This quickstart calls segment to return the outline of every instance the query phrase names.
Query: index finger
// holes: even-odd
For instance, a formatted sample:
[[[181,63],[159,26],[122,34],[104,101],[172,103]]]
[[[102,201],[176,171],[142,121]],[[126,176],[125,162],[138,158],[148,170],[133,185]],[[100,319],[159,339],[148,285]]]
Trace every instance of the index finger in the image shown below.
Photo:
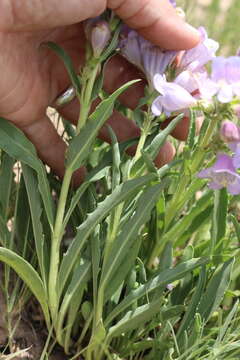
[[[170,0],[108,0],[108,6],[130,27],[137,30],[139,34],[143,36],[144,38],[165,49],[169,49],[178,50],[191,48],[197,45],[200,39],[198,31],[190,25],[185,22],[178,16],[176,11],[169,1]]]

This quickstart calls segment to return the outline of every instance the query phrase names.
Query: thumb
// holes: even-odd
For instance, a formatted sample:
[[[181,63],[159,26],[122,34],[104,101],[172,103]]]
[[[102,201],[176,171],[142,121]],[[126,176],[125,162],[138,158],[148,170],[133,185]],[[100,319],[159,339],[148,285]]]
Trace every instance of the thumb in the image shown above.
[[[178,50],[191,48],[197,45],[200,39],[198,31],[188,24],[183,21],[177,14],[169,0],[108,0],[108,6],[130,27],[136,29],[140,35],[149,40],[153,43],[165,49],[171,49]]]

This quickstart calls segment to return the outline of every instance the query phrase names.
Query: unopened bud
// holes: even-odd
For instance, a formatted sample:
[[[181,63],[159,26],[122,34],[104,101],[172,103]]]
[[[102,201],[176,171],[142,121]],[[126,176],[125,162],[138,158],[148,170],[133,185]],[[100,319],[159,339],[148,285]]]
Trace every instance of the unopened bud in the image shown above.
[[[238,117],[236,118],[240,119],[240,105],[238,104],[236,105],[234,105],[233,108],[234,114]]]
[[[97,59],[101,54],[102,52],[105,48],[109,41],[111,37],[111,32],[108,23],[105,21],[100,21],[96,23],[92,29],[91,34],[91,42],[93,50],[94,55]]]
[[[239,142],[240,140],[240,129],[236,124],[231,121],[230,121],[227,120],[222,123],[220,131],[221,138],[226,142],[228,143],[235,142]]]

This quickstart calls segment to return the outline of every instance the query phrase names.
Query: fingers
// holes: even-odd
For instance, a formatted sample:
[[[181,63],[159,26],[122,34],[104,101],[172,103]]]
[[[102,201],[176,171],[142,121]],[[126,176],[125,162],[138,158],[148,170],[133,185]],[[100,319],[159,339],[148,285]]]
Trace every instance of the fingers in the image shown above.
[[[113,9],[116,13],[126,24],[135,29],[144,37],[159,46],[165,49],[175,49],[173,50],[187,49],[196,46],[200,39],[198,31],[182,20],[177,14],[175,10],[170,3],[169,0],[108,0],[108,6]]]
[[[28,0],[22,1],[18,0],[0,1],[0,11],[1,15],[0,22],[0,31],[28,31],[48,29],[77,23],[100,14],[105,10],[107,6],[114,10],[130,27],[137,29],[140,34],[157,45],[166,49],[185,49],[193,47],[198,43],[200,38],[198,32],[180,18],[168,0],[109,0],[106,4],[106,0],[93,0],[95,1],[83,0],[79,1],[73,0]]]
[[[59,26],[70,25],[101,14],[106,9],[106,0],[95,0],[91,1],[87,0],[67,0],[69,1],[63,0],[9,0],[0,2],[0,11],[1,15],[0,20],[0,31],[27,31],[47,29],[54,28]]]
[[[29,139],[35,146],[37,150],[39,156],[45,164],[46,163],[61,179],[64,175],[65,169],[64,163],[66,147],[66,144],[58,134],[53,124],[47,116],[46,116],[29,125],[20,127],[21,129]],[[85,169],[81,167],[77,172],[74,177],[74,184],[78,184],[83,181],[85,173]]]

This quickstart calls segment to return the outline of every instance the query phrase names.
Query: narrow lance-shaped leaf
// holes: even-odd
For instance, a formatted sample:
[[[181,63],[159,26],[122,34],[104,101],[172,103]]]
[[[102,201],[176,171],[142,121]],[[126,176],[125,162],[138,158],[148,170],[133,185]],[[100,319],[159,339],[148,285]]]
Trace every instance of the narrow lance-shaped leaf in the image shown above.
[[[156,176],[154,174],[150,174],[137,179],[130,180],[116,187],[114,191],[102,202],[98,206],[95,211],[89,214],[88,218],[79,226],[76,237],[72,242],[67,252],[64,256],[60,269],[59,276],[59,292],[61,293],[62,289],[63,289],[76,260],[80,255],[80,253],[88,237],[91,233],[97,224],[101,222],[109,213],[113,208],[123,201],[131,196],[137,190],[151,181],[156,179]]]
[[[154,205],[158,199],[158,196],[161,191],[166,183],[158,184],[146,189],[138,200],[134,214],[124,226],[120,234],[115,241],[113,245],[109,259],[103,270],[101,278],[101,282],[106,286],[111,277],[114,277],[114,272],[119,271],[119,267],[121,263],[127,256],[129,249],[131,245],[138,233],[141,226],[145,224],[150,217],[151,211]]]
[[[42,212],[41,201],[40,195],[38,191],[37,182],[34,171],[30,168],[25,165],[22,165],[23,174],[24,178],[29,201],[29,205],[31,213],[32,224],[34,235],[35,246],[40,269],[44,284],[45,285],[47,284],[46,273],[46,269],[44,263],[44,238],[43,229],[41,221],[41,216]]]
[[[45,42],[47,43],[43,43],[42,45],[47,47],[53,51],[54,51],[57,56],[62,60],[65,66],[71,80],[72,84],[76,90],[76,91],[79,95],[81,91],[81,85],[78,77],[74,69],[74,67],[72,61],[70,57],[60,46],[53,42]]]
[[[71,301],[74,296],[78,293],[79,294],[82,287],[83,290],[85,286],[87,281],[90,276],[91,265],[90,262],[86,261],[86,262],[78,266],[75,270],[71,281],[66,291],[59,311],[58,320],[58,325],[57,325],[59,337],[60,336],[65,334],[62,331],[63,325],[65,318],[66,312],[67,314],[68,309],[71,305]]]
[[[178,265],[174,268],[163,271],[157,276],[152,279],[145,284],[141,286],[136,290],[132,291],[109,315],[106,320],[106,326],[114,318],[133,303],[143,296],[145,296],[159,287],[180,279],[193,270],[198,267],[208,263],[210,261],[209,258],[195,258],[188,261],[182,263]]]
[[[46,175],[46,171],[44,165],[38,157],[34,146],[26,137],[22,132],[7,120],[3,118],[0,118],[0,148],[9,154],[9,155],[34,169],[38,175],[38,185],[42,198],[50,226],[52,227],[54,219],[53,204],[49,186]]]
[[[191,150],[194,146],[196,131],[196,112],[192,109],[190,107],[190,124],[188,136],[187,141],[187,145],[188,145]]]
[[[110,328],[108,332],[108,339],[111,339],[122,334],[134,329],[141,327],[145,323],[146,323],[151,319],[158,313],[159,313],[161,308],[160,304],[161,304],[160,300],[158,299],[157,301],[149,303],[139,307],[135,310],[133,311],[129,311],[121,320],[117,322],[117,324]]]
[[[228,287],[230,282],[230,277],[234,261],[234,259],[230,259],[218,268],[208,284],[206,291],[203,295],[201,301],[199,305],[198,311],[205,322],[208,320],[211,315],[219,306],[224,294]]]
[[[106,99],[101,102],[97,107],[95,111],[93,112],[85,125],[81,130],[80,134],[73,138],[73,139],[70,143],[67,153],[66,166],[74,171],[80,167],[83,163],[85,159],[89,156],[89,151],[100,129],[111,115],[114,107],[114,103],[120,94],[126,90],[130,86],[139,81],[140,80],[135,80],[129,82],[121,87]]]
[[[197,287],[193,295],[190,303],[187,308],[187,309],[177,333],[177,338],[180,343],[182,337],[184,336],[184,331],[186,330],[192,325],[194,317],[195,317],[200,300],[204,290],[204,288],[206,281],[206,268],[202,266],[202,270],[200,274],[198,282]]]
[[[12,251],[8,249],[4,248],[0,248],[0,261],[1,261],[12,267],[19,276],[26,284],[30,289],[38,301],[43,311],[45,319],[48,325],[50,324],[49,312],[48,308],[47,299],[43,283],[39,275],[33,267],[24,259]]]
[[[4,219],[7,219],[8,212],[9,206],[9,201],[12,187],[13,167],[14,163],[14,159],[7,154],[2,152],[1,156],[0,177],[0,210]]]
[[[212,228],[211,249],[213,255],[214,248],[215,248],[225,235],[226,231],[227,212],[228,206],[228,197],[227,190],[224,188],[222,189],[214,192],[214,204],[213,219]],[[218,253],[221,252],[220,246],[217,250]]]

